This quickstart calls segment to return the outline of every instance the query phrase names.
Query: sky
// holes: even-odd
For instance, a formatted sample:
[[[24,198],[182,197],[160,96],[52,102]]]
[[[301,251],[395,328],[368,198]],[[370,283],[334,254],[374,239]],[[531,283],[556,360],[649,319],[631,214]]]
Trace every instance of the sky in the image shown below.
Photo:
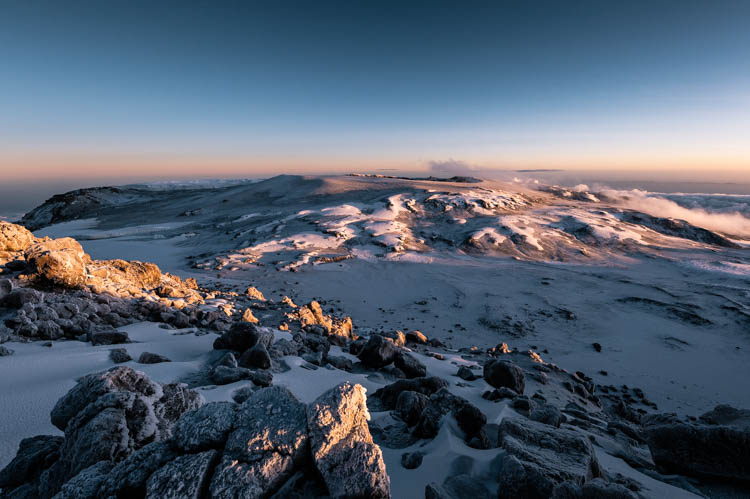
[[[0,0],[0,176],[6,183],[44,180],[169,178],[200,176],[256,176],[276,173],[405,170],[444,170],[450,164],[474,170],[546,168],[638,171],[750,173],[750,2],[742,1],[443,2],[211,1],[143,2]]]

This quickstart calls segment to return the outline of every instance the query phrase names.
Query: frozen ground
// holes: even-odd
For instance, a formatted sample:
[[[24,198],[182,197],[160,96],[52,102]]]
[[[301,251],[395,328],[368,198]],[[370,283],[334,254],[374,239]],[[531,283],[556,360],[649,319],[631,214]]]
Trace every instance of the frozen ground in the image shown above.
[[[547,361],[592,376],[597,383],[641,387],[661,410],[697,415],[720,403],[750,408],[750,263],[746,227],[734,215],[681,206],[684,222],[670,219],[665,206],[647,196],[562,188],[535,189],[519,184],[438,182],[366,177],[281,177],[255,183],[243,183],[208,189],[146,189],[58,220],[34,232],[38,236],[74,236],[94,258],[129,258],[155,262],[164,270],[243,290],[251,284],[276,300],[287,294],[300,304],[317,297],[351,316],[358,331],[418,329],[455,349],[471,346],[487,348],[503,341],[522,350],[533,348]],[[92,347],[71,342],[47,348],[34,344],[12,346],[17,354],[0,362],[0,391],[3,395],[0,466],[7,462],[21,437],[53,431],[47,416],[52,405],[82,374],[109,367],[108,347]],[[198,368],[214,337],[164,331],[151,324],[126,328],[140,342],[127,346],[134,358],[142,349],[164,354],[177,362],[137,367],[161,381],[169,381]],[[289,386],[303,401],[310,401],[341,377],[343,371],[318,372],[313,385],[297,362],[290,360],[291,370],[276,376],[273,383]],[[397,465],[401,451],[383,450],[394,484],[394,497],[411,497],[431,478]],[[503,404],[491,404],[479,397],[485,385],[460,392],[496,422],[502,417]],[[482,454],[443,432],[430,444],[450,453],[458,445],[482,462]],[[456,365],[421,356],[431,373],[452,375]],[[237,386],[229,385],[202,392],[207,400],[225,400]],[[382,381],[351,373],[347,377],[375,391]],[[611,469],[629,468],[610,455],[601,459]],[[654,482],[653,496],[670,497],[665,484]],[[55,211],[49,206],[36,214],[43,218]],[[446,462],[433,452],[434,466]]]

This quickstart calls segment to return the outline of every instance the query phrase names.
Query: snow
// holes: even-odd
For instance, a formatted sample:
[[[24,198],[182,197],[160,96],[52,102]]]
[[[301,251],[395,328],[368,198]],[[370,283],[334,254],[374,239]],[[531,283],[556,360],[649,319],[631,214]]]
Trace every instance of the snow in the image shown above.
[[[275,300],[288,293],[298,304],[322,297],[340,304],[360,332],[384,329],[417,330],[448,343],[452,349],[492,346],[504,341],[522,351],[534,347],[548,362],[592,376],[595,383],[640,387],[662,410],[697,416],[720,403],[750,408],[747,320],[750,266],[747,249],[722,248],[680,237],[666,236],[645,225],[622,222],[622,208],[582,188],[558,194],[525,191],[522,186],[488,183],[465,186],[361,177],[328,177],[320,179],[290,178],[229,186],[223,195],[208,191],[181,201],[154,220],[117,214],[66,222],[37,231],[36,235],[83,235],[82,246],[95,258],[124,258],[154,261],[168,271],[242,287],[251,283]],[[49,424],[49,410],[80,375],[110,367],[109,346],[95,347],[71,340],[46,348],[36,344],[9,344],[16,354],[0,359],[0,465],[8,462],[21,438],[40,433],[60,433]],[[405,449],[383,449],[395,497],[422,497],[426,483],[442,481],[453,458],[468,455],[474,459],[474,473],[492,483],[488,470],[494,452],[471,449],[449,431],[453,423],[449,418],[435,440]],[[175,362],[151,365],[129,364],[161,381],[172,381],[201,368],[216,335],[175,334],[146,323],[123,327],[137,343],[124,345],[135,359],[144,350],[166,355]],[[286,386],[304,402],[309,402],[336,383],[347,380],[363,384],[370,394],[387,382],[382,377],[322,368],[310,372],[300,358],[285,358],[291,370],[274,374],[274,383]],[[597,448],[600,463],[611,472],[631,476],[648,487],[648,495],[656,497],[691,497],[687,492],[651,479]],[[480,379],[466,386],[451,386],[451,390],[478,406],[492,424],[516,413],[505,403],[492,403],[480,398],[487,385]],[[455,352],[442,360],[414,353],[430,372],[454,383],[458,364],[471,364]],[[207,401],[231,399],[231,393],[249,382],[200,389]],[[406,471],[400,464],[401,453],[413,450],[429,451],[421,468]],[[693,312],[708,322],[698,326],[673,313],[673,308]],[[318,256],[349,256],[353,259],[311,266]],[[186,220],[176,218],[181,211],[212,207]],[[206,253],[210,256],[188,261],[185,256]],[[334,346],[331,355],[350,355]],[[388,415],[372,413],[374,423]],[[593,342],[603,345],[600,353],[591,348]]]

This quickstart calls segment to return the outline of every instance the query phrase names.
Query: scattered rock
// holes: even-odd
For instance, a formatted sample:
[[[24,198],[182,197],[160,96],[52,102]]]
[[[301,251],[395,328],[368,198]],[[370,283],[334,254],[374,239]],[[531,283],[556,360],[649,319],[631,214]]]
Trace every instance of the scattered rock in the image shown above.
[[[267,348],[269,346],[273,335],[267,335],[255,325],[247,322],[241,322],[232,325],[230,329],[215,340],[213,346],[214,349],[221,349],[232,350],[243,353],[254,346],[259,342],[263,342]]]
[[[392,363],[395,359],[397,351],[394,343],[386,339],[382,335],[372,334],[358,356],[363,365],[369,368],[378,369],[386,366]]]
[[[253,300],[264,301],[266,300],[262,292],[256,288],[252,286],[251,286],[246,289],[245,294],[248,297]]]
[[[375,392],[373,396],[379,399],[385,409],[390,410],[394,409],[399,394],[404,391],[414,391],[429,396],[441,389],[449,386],[448,382],[440,377],[432,377],[418,378],[406,380],[400,380],[379,389]]]
[[[478,378],[471,369],[466,366],[460,366],[456,375],[458,377],[467,381],[472,381]]]
[[[490,360],[485,363],[483,376],[487,383],[496,388],[506,387],[511,389],[520,394],[523,394],[525,387],[525,376],[523,370],[515,364],[509,361],[503,360]]]
[[[420,416],[430,400],[428,396],[414,391],[402,391],[397,398],[395,408],[395,412],[399,417],[402,420],[410,426],[414,426],[419,420]]]
[[[596,352],[601,352],[602,348],[601,344],[594,342],[592,345],[592,346]]]
[[[101,331],[99,332],[95,332],[90,334],[92,345],[109,345],[127,343],[130,341],[127,332],[119,331]]]
[[[38,304],[42,302],[42,293],[31,288],[16,288],[5,296],[2,301],[2,305],[6,307],[18,309],[22,308],[26,304]]]
[[[402,466],[406,469],[415,469],[419,467],[422,463],[423,455],[421,452],[407,452],[402,454],[401,461]]]
[[[171,360],[165,356],[158,354],[150,352],[143,352],[138,359],[138,363],[145,364],[153,364],[167,362],[171,362]]]
[[[415,330],[406,333],[405,337],[407,342],[415,343],[420,344],[427,344],[428,340],[426,336],[420,331]]]
[[[269,353],[265,346],[260,342],[249,349],[242,355],[238,361],[239,366],[249,368],[267,369],[271,367],[271,358]]]
[[[394,360],[394,365],[404,373],[407,378],[417,378],[426,376],[427,372],[426,366],[420,362],[413,356],[404,352],[398,352]]]
[[[132,360],[132,358],[129,354],[125,348],[117,348],[110,351],[110,358],[113,362],[117,364],[127,362]]]
[[[0,345],[0,357],[3,357],[12,355],[14,352],[14,350],[10,349],[7,348],[7,347]]]
[[[247,308],[243,313],[242,316],[242,320],[245,322],[257,324],[259,321],[253,314],[251,309]]]

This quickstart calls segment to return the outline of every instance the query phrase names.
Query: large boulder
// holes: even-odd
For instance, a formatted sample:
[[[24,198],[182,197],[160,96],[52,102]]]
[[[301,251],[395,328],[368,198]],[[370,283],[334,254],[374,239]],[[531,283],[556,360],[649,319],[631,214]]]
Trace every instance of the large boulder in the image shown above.
[[[78,242],[70,237],[37,242],[26,249],[25,254],[26,260],[35,268],[37,276],[53,284],[69,288],[78,288],[86,284],[86,265],[89,259]]]
[[[310,447],[315,464],[323,479],[331,496],[335,498],[353,497],[390,498],[390,481],[388,477],[380,448],[372,440],[367,422],[369,418],[364,387],[346,382],[324,393],[307,408]]]
[[[500,454],[498,480],[500,484],[499,490],[503,499],[527,498],[532,499],[549,498],[557,484],[568,481],[581,485],[587,481],[602,476],[603,472],[598,462],[591,442],[584,436],[572,430],[555,428],[549,425],[518,418],[506,418],[500,423],[498,443],[504,452]]]
[[[37,241],[36,237],[25,227],[7,222],[0,221],[0,257],[2,257],[2,253],[8,253],[23,252]]]
[[[270,496],[298,471],[304,468],[309,456],[308,451],[307,418],[304,404],[298,401],[288,389],[280,386],[274,386],[259,391],[250,396],[238,409],[235,422],[236,429],[231,432],[227,440],[222,459],[215,469],[210,485],[211,498],[257,498]]]
[[[23,477],[24,484],[31,484],[40,497],[53,497],[72,478],[87,470],[75,483],[68,488],[66,494],[79,490],[90,491],[92,480],[99,480],[90,468],[100,462],[114,463],[121,461],[148,444],[169,438],[173,424],[185,412],[202,404],[202,398],[198,393],[176,384],[161,385],[152,381],[144,374],[127,367],[118,367],[105,372],[84,376],[74,388],[61,398],[51,412],[52,423],[66,433],[62,442],[49,440],[46,446],[57,444],[56,449],[43,449],[50,462],[35,460],[34,473],[40,473],[37,483],[19,471],[19,461],[15,460],[0,474],[9,473]],[[17,459],[30,455],[28,445],[21,449]]]
[[[665,472],[684,475],[744,481],[750,481],[750,411],[742,411],[723,406],[718,407],[701,417],[701,423],[690,423],[682,421],[673,415],[652,415],[643,420],[643,434],[650,449],[655,464]]]
[[[515,364],[506,360],[490,360],[485,363],[483,375],[487,383],[496,388],[505,387],[511,389],[520,394],[523,394],[525,387],[525,376],[523,370]]]

